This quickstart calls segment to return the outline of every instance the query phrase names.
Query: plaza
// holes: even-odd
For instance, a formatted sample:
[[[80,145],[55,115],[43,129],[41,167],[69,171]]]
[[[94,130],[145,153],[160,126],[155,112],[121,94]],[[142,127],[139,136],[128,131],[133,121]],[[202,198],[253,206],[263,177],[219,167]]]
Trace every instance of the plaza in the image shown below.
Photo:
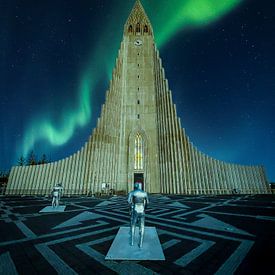
[[[129,212],[126,196],[92,197],[65,197],[61,199],[61,205],[65,206],[65,212],[45,213],[39,213],[44,208],[51,205],[51,198],[45,197],[1,197],[0,208],[0,226],[1,230],[0,241],[0,274],[234,274],[272,274],[274,267],[272,260],[274,255],[275,201],[274,195],[244,195],[204,196],[160,195],[150,195],[150,203],[146,213],[146,226],[156,227],[159,238],[165,257],[165,261],[117,261],[105,260],[106,255],[120,227],[129,226]]]

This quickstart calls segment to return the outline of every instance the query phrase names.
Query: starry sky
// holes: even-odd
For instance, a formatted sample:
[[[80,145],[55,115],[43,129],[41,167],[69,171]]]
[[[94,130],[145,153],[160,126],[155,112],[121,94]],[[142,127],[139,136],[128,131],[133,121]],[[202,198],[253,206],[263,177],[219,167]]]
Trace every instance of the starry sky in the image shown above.
[[[134,4],[134,0],[57,0],[38,1],[34,0],[0,0],[0,171],[7,171],[15,164],[20,156],[26,156],[33,150],[38,159],[44,153],[53,161],[66,157],[80,149],[87,140],[96,124],[109,82],[122,37],[124,24]],[[265,166],[269,180],[275,183],[275,21],[273,0],[157,0],[143,0],[142,2],[153,26],[155,38],[181,122],[194,145],[203,152],[217,159],[229,162],[249,165],[260,164]]]

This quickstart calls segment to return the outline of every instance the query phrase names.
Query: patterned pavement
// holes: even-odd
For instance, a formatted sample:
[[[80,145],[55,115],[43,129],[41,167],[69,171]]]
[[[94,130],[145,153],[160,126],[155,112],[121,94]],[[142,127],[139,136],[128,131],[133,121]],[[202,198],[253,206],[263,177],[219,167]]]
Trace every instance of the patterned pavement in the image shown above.
[[[0,274],[224,274],[274,274],[275,236],[275,195],[239,196],[172,196],[152,195],[146,214],[146,225],[156,227],[166,260],[162,261],[106,261],[105,257],[120,227],[129,225],[129,216],[126,197],[119,196],[106,199],[86,197],[72,198],[62,198],[62,204],[66,206],[65,212],[47,213],[38,212],[51,204],[50,198],[32,197],[0,197]]]

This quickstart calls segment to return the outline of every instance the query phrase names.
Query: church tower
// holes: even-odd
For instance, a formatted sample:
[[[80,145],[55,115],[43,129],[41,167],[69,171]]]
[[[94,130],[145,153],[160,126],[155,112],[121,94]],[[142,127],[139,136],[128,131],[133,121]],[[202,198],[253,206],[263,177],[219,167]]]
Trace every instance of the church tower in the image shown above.
[[[125,24],[123,37],[110,84],[109,89],[106,93],[106,100],[102,107],[100,119],[98,118],[97,125],[89,139],[80,151],[65,159],[55,162],[42,165],[12,168],[7,188],[6,194],[48,194],[56,183],[62,183],[66,195],[89,194],[95,194],[105,189],[112,189],[118,192],[128,192],[133,189],[133,184],[137,181],[142,182],[144,189],[150,193],[183,194],[232,194],[232,192],[245,193],[269,193],[270,189],[262,166],[244,166],[222,162],[208,156],[199,151],[190,141],[184,130],[178,117],[159,54],[155,44],[152,26],[139,0],[137,0]]]
[[[127,179],[127,190],[131,190],[135,181],[141,181],[148,192],[160,193],[160,181],[158,147],[157,114],[157,110],[155,78],[155,50],[152,26],[140,2],[136,1],[133,9],[124,27],[124,34],[119,57],[122,63],[122,115],[123,133],[120,137],[122,145],[119,163],[121,165],[119,171],[121,171],[119,182],[124,183]]]

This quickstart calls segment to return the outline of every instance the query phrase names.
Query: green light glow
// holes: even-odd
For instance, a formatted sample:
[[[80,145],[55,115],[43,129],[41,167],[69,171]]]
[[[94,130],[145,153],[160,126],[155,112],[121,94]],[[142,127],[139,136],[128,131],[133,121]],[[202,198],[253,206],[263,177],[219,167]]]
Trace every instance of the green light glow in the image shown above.
[[[76,110],[67,110],[61,115],[62,119],[61,120],[62,122],[60,127],[56,127],[52,120],[43,118],[37,118],[33,120],[26,132],[23,142],[23,150],[21,150],[25,156],[31,149],[32,151],[35,144],[38,140],[46,140],[50,144],[54,146],[59,146],[65,144],[72,136],[75,130],[79,126],[83,126],[87,124],[90,120],[91,116],[91,92],[93,85],[90,75],[84,75],[84,76],[80,84],[79,93],[79,101],[78,106]]]
[[[57,126],[51,119],[44,119],[50,115],[46,115],[42,118],[36,117],[29,125],[25,133],[22,146],[18,150],[18,155],[25,154],[32,150],[37,141],[45,140],[48,145],[59,146],[67,143],[73,135],[76,129],[87,124],[91,119],[92,102],[91,101],[91,93],[98,81],[106,73],[110,78],[113,67],[124,23],[131,9],[132,3],[125,3],[125,0],[117,3],[112,15],[109,19],[108,24],[104,24],[106,30],[100,30],[100,36],[98,40],[98,44],[93,48],[89,66],[83,71],[78,91],[79,97],[78,105],[76,109],[68,109],[60,115],[61,119],[61,123]],[[147,0],[142,2],[151,20],[154,30],[155,38],[158,48],[163,46],[179,31],[187,27],[192,26],[200,27],[210,23],[220,18],[242,2],[242,0],[173,0],[151,1]],[[116,14],[120,14],[119,18]]]
[[[174,36],[179,31],[187,27],[201,27],[219,19],[241,3],[243,0],[180,0],[182,1],[174,0],[167,1],[156,1],[159,3],[153,3],[150,0],[146,6],[149,10],[152,23],[153,23],[156,42],[159,48],[166,44],[170,38]]]

